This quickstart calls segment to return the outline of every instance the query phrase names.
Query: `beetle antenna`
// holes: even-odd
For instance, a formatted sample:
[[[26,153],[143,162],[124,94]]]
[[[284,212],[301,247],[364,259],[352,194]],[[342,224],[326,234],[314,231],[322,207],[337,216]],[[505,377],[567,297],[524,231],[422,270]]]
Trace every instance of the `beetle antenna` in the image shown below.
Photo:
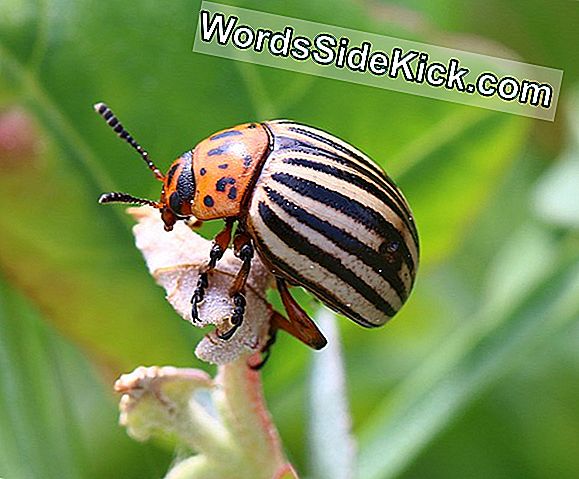
[[[103,101],[95,104],[93,108],[100,116],[104,118],[107,123],[120,138],[124,140],[138,152],[157,179],[164,181],[165,177],[158,167],[155,165],[149,157],[148,152],[144,150],[128,132],[120,122],[116,116],[108,106]]]
[[[158,202],[156,202],[146,199],[138,198],[133,196],[126,193],[118,192],[112,192],[108,193],[105,193],[101,195],[98,201],[100,204],[113,203],[125,203],[151,206],[160,210],[161,206]]]

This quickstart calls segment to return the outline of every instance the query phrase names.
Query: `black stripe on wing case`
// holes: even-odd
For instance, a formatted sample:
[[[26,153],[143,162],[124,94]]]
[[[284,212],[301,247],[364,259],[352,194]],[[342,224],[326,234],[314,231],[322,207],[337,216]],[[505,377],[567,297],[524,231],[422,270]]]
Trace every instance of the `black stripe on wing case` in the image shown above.
[[[405,199],[393,181],[381,170],[379,175],[375,169],[370,169],[346,156],[340,155],[333,151],[326,149],[302,139],[297,135],[293,137],[291,136],[276,135],[276,150],[284,150],[284,152],[295,152],[299,153],[304,152],[314,156],[323,157],[346,166],[353,169],[374,182],[385,190],[392,198],[398,207],[392,209],[403,219],[413,238],[418,252],[419,249],[419,241],[416,226],[413,220],[413,216]],[[406,214],[401,214],[402,210]],[[284,123],[292,123],[290,122],[281,122]]]
[[[285,173],[275,173],[270,177],[275,181],[288,187],[299,194],[313,199],[327,206],[335,209],[361,223],[368,229],[377,233],[386,241],[396,241],[402,249],[402,254],[407,264],[410,271],[414,271],[415,266],[414,261],[405,241],[396,227],[384,219],[382,216],[372,209],[353,199],[319,185],[310,180],[298,177]]]
[[[309,213],[305,210],[286,199],[278,192],[266,186],[267,196],[287,213],[303,224],[316,231],[332,242],[341,249],[347,253],[359,259],[368,266],[389,283],[389,285],[403,302],[407,299],[408,293],[398,274],[401,263],[401,257],[393,263],[388,263],[384,255],[380,254],[343,230]]]
[[[309,168],[332,176],[354,185],[371,194],[387,206],[399,217],[411,234],[416,243],[417,241],[416,234],[414,228],[409,219],[409,215],[401,210],[392,196],[374,184],[369,182],[362,175],[356,175],[344,170],[328,164],[305,158],[284,158],[283,163]],[[364,176],[368,176],[365,171],[360,171]]]
[[[356,291],[378,309],[391,317],[396,313],[396,310],[378,293],[361,279],[356,276],[353,272],[343,266],[340,260],[330,255],[318,247],[308,242],[308,240],[296,232],[286,223],[275,214],[275,213],[265,202],[261,201],[258,206],[260,216],[265,225],[282,241],[291,249],[307,257],[313,262],[319,265],[333,274]]]
[[[280,271],[285,273],[291,281],[305,288],[314,294],[324,302],[329,307],[353,320],[364,327],[373,328],[381,326],[384,322],[376,323],[370,322],[360,315],[360,314],[344,304],[328,290],[303,277],[298,271],[283,260],[274,254],[266,246],[266,242],[257,234],[257,242],[263,245],[259,252],[268,260],[268,262]]]
[[[288,129],[293,132],[297,133],[321,142],[343,153],[356,159],[380,175],[384,175],[384,172],[375,164],[352,149],[335,142],[329,137],[333,135],[322,130],[315,129],[328,136],[324,136],[296,126],[288,126]]]

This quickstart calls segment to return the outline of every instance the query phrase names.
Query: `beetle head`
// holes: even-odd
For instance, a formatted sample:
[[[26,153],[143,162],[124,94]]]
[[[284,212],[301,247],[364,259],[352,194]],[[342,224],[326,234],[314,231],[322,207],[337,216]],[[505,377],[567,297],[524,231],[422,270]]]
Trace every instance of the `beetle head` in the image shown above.
[[[177,220],[191,218],[191,206],[195,192],[195,182],[192,171],[192,152],[188,151],[174,161],[163,180],[164,184],[161,194],[160,202],[162,206],[161,211],[161,215],[165,224],[165,228],[170,230],[173,225]]]

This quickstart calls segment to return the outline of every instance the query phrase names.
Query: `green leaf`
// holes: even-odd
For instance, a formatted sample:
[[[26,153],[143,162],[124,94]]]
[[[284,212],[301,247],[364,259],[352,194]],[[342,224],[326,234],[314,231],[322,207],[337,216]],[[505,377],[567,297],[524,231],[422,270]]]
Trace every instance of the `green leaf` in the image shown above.
[[[520,241],[521,236],[515,236],[507,247],[518,251],[517,255],[501,254],[496,262],[501,266],[488,280],[495,290],[509,291],[514,297],[506,304],[501,295],[490,295],[491,300],[477,317],[465,321],[466,325],[452,337],[447,339],[431,357],[427,357],[422,366],[400,386],[393,393],[369,419],[361,435],[360,477],[364,479],[397,477],[404,470],[427,444],[475,398],[487,387],[520,363],[530,351],[554,337],[572,321],[579,319],[579,259],[574,241],[559,241],[547,237],[539,230],[524,231],[525,242]],[[527,258],[537,251],[559,251],[553,261],[544,261],[529,275],[529,266],[521,258]],[[504,272],[508,272],[507,281],[503,281]]]
[[[68,406],[66,389],[72,386],[62,375],[61,368],[68,362],[55,352],[56,343],[48,338],[47,328],[22,306],[22,300],[12,295],[2,281],[0,285],[0,331],[0,389],[2,393],[0,397],[0,444],[0,477],[63,477],[58,474],[70,477],[78,476],[85,465],[79,442],[80,432],[70,417],[72,413]],[[57,362],[51,365],[41,359],[49,355]]]
[[[579,228],[579,87],[571,98],[569,109],[569,128],[571,132],[572,140],[553,165],[537,185],[535,193],[535,204],[538,214],[547,221],[563,227]]]
[[[475,218],[479,216],[500,185],[498,180],[516,157],[521,144],[525,137],[528,123],[506,115],[471,109],[448,117],[419,134],[393,161],[402,169],[400,183],[412,206],[421,238],[423,264],[445,259],[459,247]]]
[[[122,468],[124,477],[159,477],[162,471],[154,462],[167,463],[169,458],[150,447],[137,447],[124,435],[124,431],[117,425],[117,413],[114,403],[105,391],[92,366],[76,349],[56,334],[29,304],[0,278],[0,476],[12,479],[41,478],[49,479],[114,477]],[[150,457],[149,461],[137,460],[142,454]]]

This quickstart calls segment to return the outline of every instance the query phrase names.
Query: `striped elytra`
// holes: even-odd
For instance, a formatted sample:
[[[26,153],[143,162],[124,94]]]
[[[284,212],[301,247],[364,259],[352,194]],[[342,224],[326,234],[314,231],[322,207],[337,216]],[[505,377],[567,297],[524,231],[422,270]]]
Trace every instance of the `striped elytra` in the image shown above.
[[[366,327],[381,326],[399,310],[408,297],[413,284],[418,263],[418,236],[410,209],[401,192],[373,161],[352,146],[321,130],[289,121],[265,122],[273,134],[274,146],[264,163],[253,192],[247,216],[247,224],[259,253],[274,269],[276,273],[306,288],[330,307]]]
[[[317,350],[327,343],[318,328],[291,296],[288,286],[303,286],[329,307],[365,327],[379,327],[396,314],[407,300],[414,283],[419,259],[419,241],[413,215],[403,194],[377,164],[355,147],[322,130],[291,121],[283,120],[244,124],[215,133],[175,160],[165,175],[153,164],[148,155],[131,137],[105,104],[97,104],[95,108],[120,137],[136,149],[163,184],[160,201],[143,200],[124,193],[109,193],[102,196],[100,201],[145,204],[159,209],[167,231],[171,230],[176,221],[225,219],[225,228],[216,236],[207,266],[201,270],[192,301],[192,318],[198,318],[197,305],[204,300],[204,292],[210,282],[208,274],[232,242],[237,255],[243,262],[230,290],[232,309],[229,330],[217,334],[222,340],[230,339],[243,320],[245,309],[244,287],[255,251],[273,274],[288,317],[273,312],[269,339],[263,348],[265,352],[272,343],[277,329],[283,329]]]

